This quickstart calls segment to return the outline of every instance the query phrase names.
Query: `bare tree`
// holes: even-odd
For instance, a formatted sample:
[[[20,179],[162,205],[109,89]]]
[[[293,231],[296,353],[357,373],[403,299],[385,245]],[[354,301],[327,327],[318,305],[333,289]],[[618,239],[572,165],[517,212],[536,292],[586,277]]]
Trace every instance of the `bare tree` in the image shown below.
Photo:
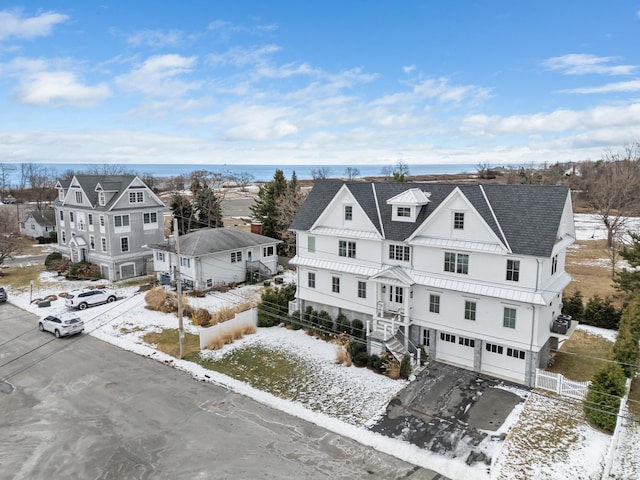
[[[354,167],[347,167],[345,170],[345,175],[348,179],[349,180],[353,180],[360,176],[360,171],[358,168]]]
[[[311,170],[311,173],[313,180],[321,180],[329,178],[331,173],[331,169],[330,168],[326,166],[322,166],[322,167],[315,168]]]
[[[16,256],[21,254],[23,250],[19,237],[12,235],[7,236],[0,237],[0,265],[4,264],[6,260],[14,258]]]
[[[391,166],[383,166],[381,170],[381,176],[382,174],[385,178],[385,180],[388,180],[393,174],[393,167]]]
[[[5,190],[11,186],[10,178],[12,173],[16,170],[16,167],[13,165],[2,163],[0,163],[0,196],[4,196]]]
[[[236,173],[230,174],[230,178],[239,186],[241,191],[245,192],[248,185],[255,179],[254,175],[248,172],[242,172],[240,173]]]
[[[84,173],[91,175],[101,175],[105,176],[116,175],[131,175],[132,173],[127,166],[119,164],[103,164],[99,165],[94,165],[86,169]]]
[[[600,161],[594,163],[592,175],[585,182],[585,196],[588,203],[596,212],[607,230],[607,247],[612,248],[616,235],[621,232],[628,222],[630,215],[636,214],[640,206],[640,148],[638,144],[631,146],[627,146],[622,154],[609,152],[605,153]]]
[[[409,176],[409,167],[405,162],[401,160],[393,167],[393,176],[394,180],[401,182],[406,181],[406,177]]]

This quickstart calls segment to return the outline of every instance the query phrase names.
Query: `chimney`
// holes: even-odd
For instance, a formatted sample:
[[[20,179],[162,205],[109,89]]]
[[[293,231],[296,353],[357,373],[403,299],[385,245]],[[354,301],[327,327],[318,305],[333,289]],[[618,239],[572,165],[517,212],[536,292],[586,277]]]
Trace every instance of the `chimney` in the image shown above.
[[[258,234],[262,235],[263,227],[262,229],[263,226],[261,222],[252,222],[251,225],[251,233]]]

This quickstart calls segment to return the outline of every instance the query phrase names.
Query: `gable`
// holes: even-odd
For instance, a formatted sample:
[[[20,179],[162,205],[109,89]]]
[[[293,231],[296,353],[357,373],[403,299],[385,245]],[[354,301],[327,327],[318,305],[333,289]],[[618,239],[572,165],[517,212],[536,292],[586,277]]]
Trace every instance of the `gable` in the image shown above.
[[[325,228],[360,232],[379,233],[366,212],[362,207],[350,189],[345,185],[337,192],[313,225],[309,231],[313,231],[321,227]]]
[[[109,210],[123,210],[153,208],[165,205],[146,185],[143,181],[136,176],[127,184],[122,184],[113,198],[108,207]],[[104,183],[100,184],[104,189],[105,187]],[[111,188],[108,184],[105,186]]]
[[[420,237],[425,237],[442,240],[449,240],[470,243],[491,244],[501,249],[509,250],[502,240],[488,224],[483,216],[459,188],[455,188],[416,230],[410,240],[415,241]]]

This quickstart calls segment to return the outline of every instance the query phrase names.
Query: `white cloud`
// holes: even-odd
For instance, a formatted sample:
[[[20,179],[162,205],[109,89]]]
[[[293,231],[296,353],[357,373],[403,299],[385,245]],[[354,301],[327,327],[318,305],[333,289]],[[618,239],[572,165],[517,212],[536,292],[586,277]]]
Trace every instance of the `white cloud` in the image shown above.
[[[20,11],[1,10],[0,13],[0,41],[11,37],[28,39],[50,35],[55,25],[67,21],[69,16],[53,12],[44,12],[32,17],[24,17]]]
[[[509,134],[513,135],[546,132],[565,132],[577,130],[596,129],[616,126],[627,127],[634,125],[640,128],[640,103],[618,106],[600,106],[580,111],[568,110],[559,110],[549,113],[540,113],[528,115],[515,115],[506,117],[483,115],[469,115],[463,121],[461,128],[464,132],[479,135],[486,135]]]
[[[561,90],[560,93],[585,94],[604,93],[627,92],[631,92],[640,91],[640,78],[632,81],[612,83],[596,87],[582,87],[578,88]]]
[[[403,66],[402,68],[403,72],[407,74],[413,72],[415,69],[416,68],[415,65],[411,65],[409,66]]]
[[[176,46],[181,44],[188,40],[182,31],[178,30],[160,31],[162,30],[151,30],[147,29],[133,34],[127,38],[127,42],[131,45],[136,47],[144,45],[156,48],[171,46]]]
[[[299,128],[288,119],[296,114],[292,109],[259,105],[237,105],[228,108],[216,115],[207,117],[205,121],[215,123],[222,127],[232,126],[223,132],[225,139],[236,141],[242,140],[261,141],[279,139],[297,133]]]
[[[271,55],[281,50],[280,46],[274,45],[265,45],[260,47],[248,48],[244,48],[238,47],[230,49],[223,53],[219,54],[212,54],[206,57],[207,63],[213,66],[225,65],[242,66],[264,63],[266,57]]]
[[[567,54],[567,55],[549,58],[541,64],[550,70],[559,71],[564,74],[569,75],[601,74],[606,75],[627,75],[633,73],[637,68],[637,66],[631,65],[609,65],[618,59],[615,57],[600,57],[588,54]]]
[[[449,80],[445,78],[439,78],[437,79],[427,79],[413,86],[411,92],[402,92],[385,96],[372,103],[377,104],[384,104],[388,105],[397,104],[412,104],[417,101],[421,101],[433,99],[443,103],[459,103],[466,99],[475,102],[488,98],[490,95],[490,89],[479,87],[472,85],[451,85]]]
[[[172,97],[181,96],[200,87],[199,82],[188,82],[181,80],[177,77],[190,73],[197,62],[196,56],[186,57],[174,54],[151,56],[135,69],[128,73],[117,77],[115,81],[117,85],[126,90],[141,93],[146,96],[167,96]]]
[[[103,101],[111,95],[110,89],[104,84],[89,86],[81,84],[72,72],[43,72],[30,74],[23,78],[20,86],[15,90],[14,94],[21,103],[32,105],[45,105],[50,104],[86,107],[95,106]]]

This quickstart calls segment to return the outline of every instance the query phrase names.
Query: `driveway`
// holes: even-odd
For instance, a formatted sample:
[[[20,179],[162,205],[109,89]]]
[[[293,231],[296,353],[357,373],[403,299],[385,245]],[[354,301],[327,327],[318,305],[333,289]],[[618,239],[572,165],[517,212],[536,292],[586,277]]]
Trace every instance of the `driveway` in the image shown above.
[[[268,407],[216,385],[195,381],[187,374],[153,360],[141,357],[87,335],[59,339],[37,330],[35,316],[10,304],[1,304],[0,309],[0,330],[3,334],[0,344],[0,480],[69,478],[118,479],[351,479],[355,478],[429,480],[443,478],[436,473],[404,462],[322,428]]]
[[[389,403],[382,418],[369,429],[388,436],[401,439],[438,454],[453,458],[461,458],[470,463],[483,462],[489,465],[490,459],[480,444],[488,439],[491,443],[503,441],[505,436],[491,433],[497,431],[516,405],[524,401],[522,397],[497,386],[506,384],[496,379],[441,363],[433,361],[404,389]],[[524,387],[508,384],[513,388],[527,394]]]

